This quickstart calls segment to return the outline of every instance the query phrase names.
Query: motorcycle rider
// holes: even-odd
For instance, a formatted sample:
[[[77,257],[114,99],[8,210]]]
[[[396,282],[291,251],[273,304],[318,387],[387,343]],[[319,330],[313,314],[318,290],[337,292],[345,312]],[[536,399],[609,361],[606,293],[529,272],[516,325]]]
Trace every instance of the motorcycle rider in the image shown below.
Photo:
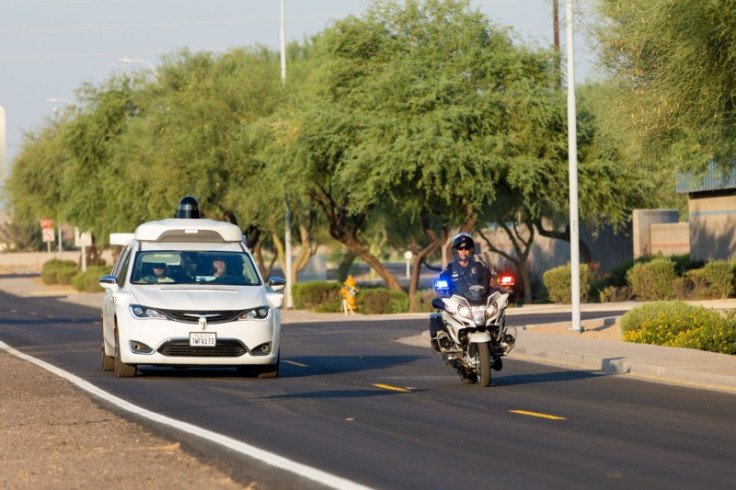
[[[457,294],[471,301],[484,302],[488,294],[497,289],[502,289],[495,285],[495,273],[475,258],[475,243],[470,233],[459,233],[452,239],[451,246],[453,260],[442,272],[439,277],[439,281],[445,281],[449,288],[448,295]],[[430,318],[430,336],[433,340],[437,337],[437,331],[442,328],[441,316],[437,315]],[[468,373],[461,369],[457,369],[464,383],[472,384],[476,382],[477,376],[473,373]],[[492,366],[494,370],[502,370],[502,361],[499,356]],[[431,344],[435,352],[439,352],[439,347],[434,340]]]
[[[486,266],[474,259],[475,245],[472,236],[468,233],[459,233],[453,239],[451,245],[453,260],[442,272],[439,278],[446,281],[449,286],[449,295],[458,294],[464,297],[469,298],[473,296],[479,296],[484,299],[488,292],[491,285],[492,273]],[[481,294],[470,294],[470,286],[474,285],[483,285],[484,289]]]

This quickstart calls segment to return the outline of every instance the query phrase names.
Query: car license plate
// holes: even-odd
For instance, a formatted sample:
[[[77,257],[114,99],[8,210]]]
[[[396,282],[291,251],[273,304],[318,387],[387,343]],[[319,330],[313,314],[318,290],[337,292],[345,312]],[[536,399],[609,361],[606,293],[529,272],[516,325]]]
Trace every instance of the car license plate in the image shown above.
[[[191,347],[212,347],[216,346],[216,332],[190,332],[189,342]]]

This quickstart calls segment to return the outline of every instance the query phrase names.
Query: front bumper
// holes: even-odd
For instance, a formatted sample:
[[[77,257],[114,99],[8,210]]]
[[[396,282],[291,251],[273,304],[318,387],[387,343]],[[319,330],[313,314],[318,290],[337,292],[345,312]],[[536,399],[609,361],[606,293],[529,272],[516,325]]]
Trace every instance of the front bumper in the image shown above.
[[[273,309],[266,319],[254,319],[207,325],[204,329],[197,324],[154,319],[139,320],[129,316],[118,324],[121,362],[133,365],[202,365],[225,366],[250,365],[269,365],[277,363],[280,346],[280,312]],[[215,333],[216,339],[214,346],[190,346],[190,336],[192,332],[203,333]]]

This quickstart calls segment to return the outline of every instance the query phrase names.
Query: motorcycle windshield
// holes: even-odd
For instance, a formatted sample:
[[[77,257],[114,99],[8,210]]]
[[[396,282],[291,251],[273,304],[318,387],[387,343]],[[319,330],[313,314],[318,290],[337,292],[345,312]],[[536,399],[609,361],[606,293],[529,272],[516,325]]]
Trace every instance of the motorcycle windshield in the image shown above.
[[[468,276],[463,278],[455,284],[451,293],[461,296],[467,300],[471,306],[476,306],[485,305],[488,293],[488,285],[485,285],[478,282],[478,279],[472,276]]]

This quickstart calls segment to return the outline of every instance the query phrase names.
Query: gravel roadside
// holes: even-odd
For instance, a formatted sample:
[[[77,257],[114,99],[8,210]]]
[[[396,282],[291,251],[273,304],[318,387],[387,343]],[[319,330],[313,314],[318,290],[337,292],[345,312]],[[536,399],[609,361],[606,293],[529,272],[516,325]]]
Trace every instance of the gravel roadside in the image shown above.
[[[202,463],[182,450],[178,442],[160,437],[98,405],[87,395],[68,382],[27,361],[0,350],[0,424],[2,436],[0,440],[0,487],[7,489],[70,489],[115,488],[160,489],[172,487],[186,489],[202,488],[227,489],[262,488],[255,482],[245,485],[234,482],[230,477],[216,468]]]
[[[243,476],[248,470],[240,471],[239,482],[212,464],[208,464],[187,453],[175,438],[162,437],[104,407],[93,397],[66,380],[32,363],[0,349],[0,477],[0,489],[134,489],[138,490],[172,488],[191,489],[269,489],[263,482],[253,481]],[[1,280],[0,289],[22,295],[24,285],[34,286],[27,280],[10,282]],[[94,295],[78,295],[69,288],[69,300],[82,304],[97,304]],[[41,279],[35,278],[36,290]]]

